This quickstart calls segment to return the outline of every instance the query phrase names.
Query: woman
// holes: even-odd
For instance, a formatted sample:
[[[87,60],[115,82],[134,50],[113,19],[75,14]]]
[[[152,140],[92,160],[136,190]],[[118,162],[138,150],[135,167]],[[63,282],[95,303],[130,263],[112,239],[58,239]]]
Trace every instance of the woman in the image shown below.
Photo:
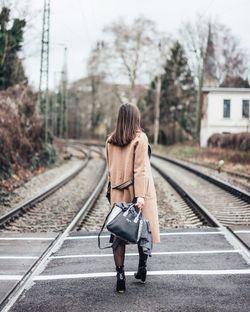
[[[157,205],[156,195],[154,183],[152,175],[148,152],[149,147],[148,143],[148,139],[146,135],[142,130],[140,124],[140,113],[138,109],[135,105],[127,104],[122,104],[119,109],[116,127],[106,141],[106,155],[108,167],[108,176],[110,188],[110,203],[112,208],[114,203],[121,202],[134,202],[137,207],[142,210],[142,213],[149,222],[152,234],[152,239],[153,243],[159,243],[160,241]],[[119,292],[125,292],[125,286],[124,262],[125,252],[125,243],[112,235],[109,242],[116,240],[116,244],[113,244],[113,252],[117,275],[117,281],[116,290]],[[135,278],[139,279],[144,283],[146,279],[146,268],[148,255],[144,253],[142,248],[138,243],[139,260],[138,271],[135,275]]]

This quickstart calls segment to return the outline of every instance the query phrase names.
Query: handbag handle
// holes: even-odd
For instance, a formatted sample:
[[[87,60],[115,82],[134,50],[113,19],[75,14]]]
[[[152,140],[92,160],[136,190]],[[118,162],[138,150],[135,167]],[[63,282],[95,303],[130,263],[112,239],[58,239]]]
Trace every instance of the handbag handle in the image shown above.
[[[128,208],[129,209],[125,209],[127,210],[122,214],[125,216],[127,215],[131,207],[135,206],[135,204],[133,203],[131,203]]]
[[[111,246],[101,247],[100,240],[100,236],[105,226],[109,216],[110,216],[111,213],[114,207],[114,204],[112,208],[106,217],[101,229],[99,233],[98,234],[98,245],[99,249],[102,249],[111,248],[113,244],[109,245]]]
[[[134,220],[135,223],[137,223],[142,212],[141,213],[141,209],[139,209],[139,211],[135,219]]]

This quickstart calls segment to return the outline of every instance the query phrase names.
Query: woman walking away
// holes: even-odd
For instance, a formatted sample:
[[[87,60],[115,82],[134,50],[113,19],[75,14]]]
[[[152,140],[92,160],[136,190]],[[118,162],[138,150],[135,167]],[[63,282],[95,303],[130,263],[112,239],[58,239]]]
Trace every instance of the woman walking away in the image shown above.
[[[110,188],[110,204],[112,208],[114,203],[123,202],[134,202],[137,207],[141,209],[143,215],[149,222],[152,234],[152,239],[153,243],[160,243],[158,216],[156,193],[152,175],[150,162],[148,153],[150,149],[147,136],[142,130],[140,124],[140,113],[138,109],[135,105],[127,104],[122,104],[119,109],[117,121],[115,130],[108,137],[106,143],[106,155],[108,167],[108,176]],[[125,242],[117,238],[111,234],[110,241],[112,243],[114,260],[117,273],[117,279],[116,290],[119,292],[125,292],[125,286],[124,260],[125,256]],[[147,270],[146,269],[148,255],[144,252],[142,247],[138,243],[139,261],[138,270],[134,277],[145,283]]]

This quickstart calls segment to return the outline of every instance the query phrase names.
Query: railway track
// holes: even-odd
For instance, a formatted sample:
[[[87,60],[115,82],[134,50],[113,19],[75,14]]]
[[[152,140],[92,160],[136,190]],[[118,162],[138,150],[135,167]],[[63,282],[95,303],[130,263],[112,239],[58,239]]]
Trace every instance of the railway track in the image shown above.
[[[170,184],[166,182],[162,176],[155,170],[153,168],[153,174],[156,188],[157,192],[158,208],[159,217],[160,229],[164,231],[165,229],[174,228],[205,228],[207,227],[204,221],[196,214],[194,212],[178,193],[174,189]],[[99,231],[108,212],[110,208],[106,197],[107,183],[106,184],[95,205],[83,219],[79,222],[76,231]]]
[[[249,194],[218,179],[207,175],[185,165],[178,161],[154,154],[151,160],[152,167],[156,169],[177,191],[189,205],[195,213],[207,225],[220,228],[226,235],[231,243],[238,248],[241,248],[242,252],[249,264],[250,261],[250,251],[249,247],[237,234],[237,230],[249,228],[250,224],[250,194]]]
[[[91,196],[86,197],[83,204],[71,218],[70,222],[65,223],[64,229],[60,231],[46,248],[20,280],[11,290],[6,296],[4,300],[0,304],[0,310],[3,311],[9,311],[9,310],[17,300],[23,291],[31,286],[33,282],[33,277],[37,275],[41,271],[42,271],[49,261],[49,259],[53,253],[55,253],[61,246],[67,237],[69,233],[77,228],[77,224],[87,215],[94,205],[105,184],[107,178],[106,171],[106,166],[104,166],[101,177],[96,184],[90,195]],[[89,149],[93,152],[100,155],[104,157],[100,147],[96,147],[98,148]],[[85,168],[90,157],[88,157],[88,160],[84,162],[80,171]],[[81,151],[83,147],[78,145],[78,151]],[[36,200],[28,205],[33,205],[38,202]],[[20,217],[21,211],[17,213],[16,218]],[[45,193],[43,198],[42,196],[40,200],[45,199]],[[13,217],[11,214],[10,216],[11,220]],[[74,146],[75,149],[77,146]]]
[[[223,201],[227,196],[226,205],[230,207],[232,213],[235,205],[239,205],[242,210],[239,212],[243,215],[245,211],[249,212],[247,199],[246,194],[240,195],[240,190],[230,190],[228,185],[225,191],[217,184],[216,186],[212,184],[194,172],[188,171],[182,167],[183,172],[179,174],[180,166],[171,162],[172,169],[165,163],[168,163],[165,158],[160,158],[153,156],[151,160],[152,165],[173,187],[185,202],[184,208],[192,219],[195,215],[196,223],[198,219],[199,226],[203,225],[211,227],[216,227],[218,231],[222,232],[226,238],[237,251],[238,249],[249,264],[250,262],[250,256],[248,248],[231,229],[243,225],[249,225],[248,220],[250,214],[245,213],[247,218],[236,218],[237,214],[229,213],[226,217],[227,209],[223,210],[224,205]],[[79,210],[71,216],[70,222],[65,223],[66,225],[55,237],[17,284],[6,297],[0,306],[0,311],[8,311],[18,299],[25,289],[29,289],[32,285],[35,279],[44,269],[48,264],[53,255],[59,250],[71,232],[81,230],[86,224],[86,215],[90,216],[93,208],[101,192],[105,194],[106,172],[105,166],[101,176],[95,186],[95,189],[91,192],[90,196],[86,197],[82,206]],[[216,207],[221,207],[220,212],[224,211],[224,215],[216,214],[215,206],[218,202],[213,195],[213,200],[205,200],[215,192],[213,187],[218,188],[218,196],[221,204]],[[94,147],[89,147],[92,152],[92,156],[88,156],[94,158],[99,155],[103,154],[102,147],[97,145]],[[72,147],[78,149],[79,153],[83,148],[82,143],[70,143]],[[95,210],[93,220],[96,221],[95,213],[100,214],[100,210]],[[228,219],[230,219],[230,227],[227,226]],[[213,186],[211,190],[208,186],[209,183]],[[229,204],[234,200],[232,205]],[[206,185],[202,184],[205,181]]]
[[[172,186],[165,182],[157,172],[155,174],[160,177],[164,184],[164,190],[161,184],[159,188],[161,193],[159,197],[164,199],[164,202],[160,204],[159,218],[160,224],[161,229],[172,227],[204,227],[208,226],[207,220],[206,220],[198,215],[190,208],[188,203],[177,193]],[[106,216],[110,208],[107,201],[106,194],[107,185],[106,185],[99,197],[97,203],[93,209],[80,221],[76,230],[79,231],[83,230],[86,231],[98,231],[101,227]],[[96,149],[104,148],[104,146],[100,144],[94,144],[90,142],[83,142],[87,146],[91,146],[91,148]],[[83,143],[81,141],[75,141],[80,147]],[[165,203],[170,206],[167,210]],[[171,215],[168,214],[171,210]]]
[[[181,197],[184,202],[179,204],[185,208],[181,211],[191,217],[198,226],[202,225],[209,226],[217,226],[216,219],[224,226],[229,226],[232,230],[241,228],[241,226],[250,226],[250,194],[219,179],[205,174],[176,160],[153,154],[151,164],[177,192]],[[166,164],[166,160],[168,164],[166,170],[161,170]],[[163,162],[158,164],[154,163],[156,159]]]
[[[225,226],[229,226],[232,230],[240,228],[242,226],[250,226],[250,194],[247,192],[239,188],[217,178],[204,173],[177,160],[163,156],[153,154],[151,161],[152,167],[156,169],[172,186],[181,196],[184,201],[190,206],[197,217],[201,220],[204,225],[215,226],[214,222],[202,208],[206,208],[207,211],[216,218],[219,222]],[[166,162],[169,164],[165,171],[159,170],[161,166],[166,166]],[[156,166],[155,159],[164,161]],[[103,147],[103,145],[96,144],[96,146]],[[85,142],[86,146],[91,143]]]
[[[17,205],[11,210],[0,217],[0,229],[2,230],[7,229],[12,230],[15,228],[15,224],[19,222],[20,223],[24,220],[28,218],[29,220],[37,218],[39,221],[37,227],[42,228],[41,222],[47,218],[43,215],[47,212],[42,209],[34,209],[37,205],[49,198],[55,193],[58,192],[71,181],[77,177],[87,166],[91,158],[93,158],[93,153],[103,157],[102,153],[90,147],[75,145],[71,144],[70,147],[75,150],[76,150],[84,156],[85,160],[78,163],[73,164],[71,168],[60,177],[44,188],[32,197],[22,202]],[[71,219],[70,211],[67,218]],[[44,232],[46,229],[44,226]],[[53,230],[52,226],[50,230]],[[66,220],[65,217],[63,222]]]
[[[210,211],[211,211],[222,224],[226,226],[231,226],[232,228],[240,226],[250,226],[250,194],[214,177],[205,174],[199,171],[189,167],[178,161],[163,157],[154,155],[155,159],[152,161],[152,165],[159,167],[159,165],[165,166],[169,177],[176,181],[181,185],[183,185],[188,193],[193,194],[197,201],[204,205]]]

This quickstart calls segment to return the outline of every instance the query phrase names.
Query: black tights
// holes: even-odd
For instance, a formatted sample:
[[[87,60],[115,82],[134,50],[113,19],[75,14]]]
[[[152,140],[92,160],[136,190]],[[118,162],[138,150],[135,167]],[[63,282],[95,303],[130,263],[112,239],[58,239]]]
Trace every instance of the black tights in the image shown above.
[[[119,243],[119,245],[114,249],[113,250],[113,254],[116,267],[122,267],[124,266],[125,252],[125,244],[123,243]]]
[[[124,243],[120,242],[118,246],[114,249],[113,250],[113,254],[116,267],[122,267],[124,266],[125,252],[126,246]],[[148,255],[144,254],[143,249],[139,244],[137,244],[138,248],[139,256],[139,267],[144,266],[146,266]]]

